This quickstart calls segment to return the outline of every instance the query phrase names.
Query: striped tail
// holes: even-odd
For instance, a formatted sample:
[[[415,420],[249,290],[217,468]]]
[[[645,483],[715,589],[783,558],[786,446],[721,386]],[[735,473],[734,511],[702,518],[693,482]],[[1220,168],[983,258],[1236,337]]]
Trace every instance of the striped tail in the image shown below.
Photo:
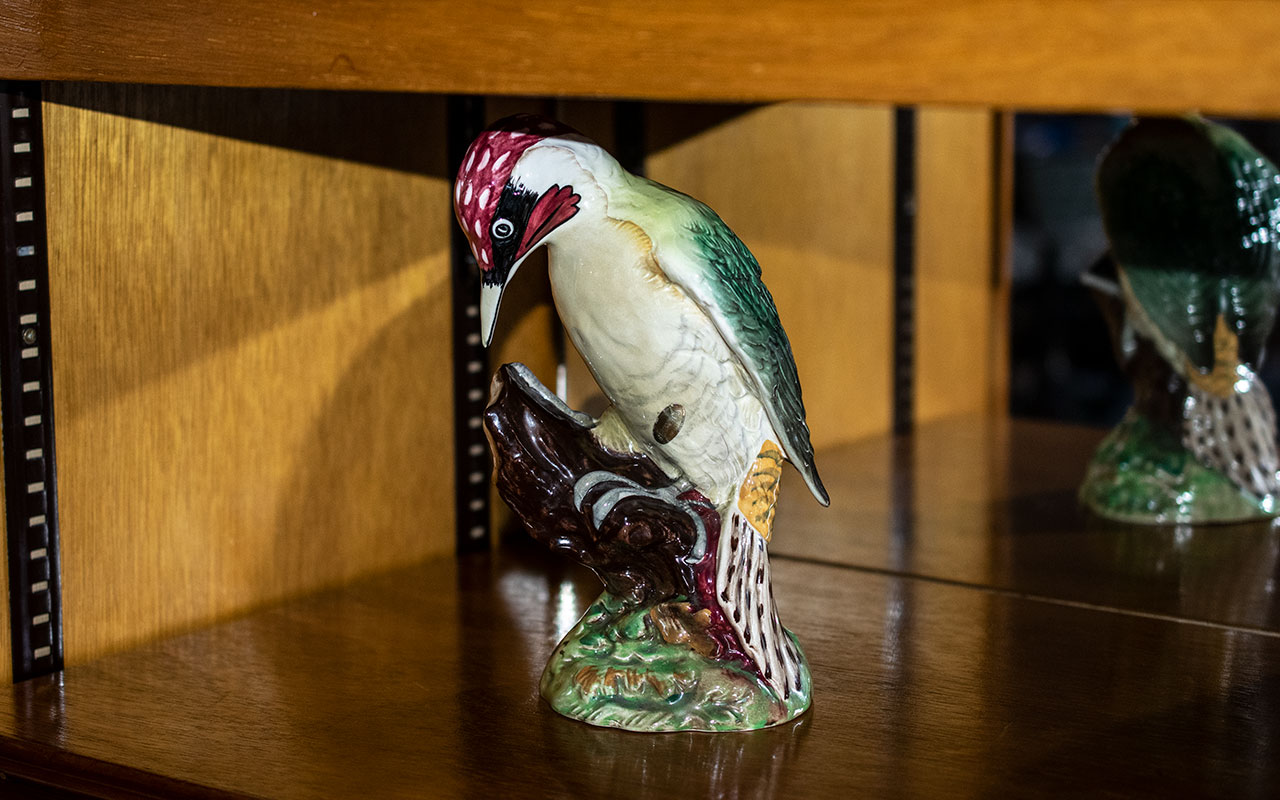
[[[1280,464],[1277,454],[1275,411],[1268,393],[1262,383],[1250,374],[1242,377],[1226,397],[1213,393],[1193,383],[1188,384],[1189,396],[1186,402],[1182,432],[1183,444],[1201,464],[1225,474],[1238,488],[1258,497],[1280,494],[1280,481],[1277,474]]]
[[[716,590],[719,605],[763,679],[783,698],[801,689],[801,662],[797,647],[778,619],[774,604],[766,540],[734,506],[732,510],[726,509],[721,518],[730,520],[724,535],[720,536],[717,554]]]

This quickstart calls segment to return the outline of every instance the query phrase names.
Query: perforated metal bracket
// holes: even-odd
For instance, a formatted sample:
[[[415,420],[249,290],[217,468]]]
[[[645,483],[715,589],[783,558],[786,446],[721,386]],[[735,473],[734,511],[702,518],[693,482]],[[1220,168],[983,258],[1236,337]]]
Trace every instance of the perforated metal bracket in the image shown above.
[[[479,318],[480,277],[474,258],[459,226],[451,220],[453,361],[456,505],[456,547],[459,552],[486,550],[490,547],[490,492],[491,458],[482,423],[482,415],[488,398],[489,358],[481,341]],[[457,173],[468,146],[484,128],[484,99],[479,97],[456,96],[449,98],[447,123],[448,175],[451,180]]]
[[[0,327],[0,425],[3,447],[10,615],[14,680],[19,681],[61,670],[63,662],[62,624],[49,310],[47,243],[44,194],[42,118],[39,83],[0,81],[0,242],[3,246]]]

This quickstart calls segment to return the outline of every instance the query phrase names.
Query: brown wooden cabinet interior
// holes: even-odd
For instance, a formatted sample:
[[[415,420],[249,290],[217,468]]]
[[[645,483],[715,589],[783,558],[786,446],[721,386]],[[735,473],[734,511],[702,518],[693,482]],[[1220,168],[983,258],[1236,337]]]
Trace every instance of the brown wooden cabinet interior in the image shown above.
[[[46,145],[67,664],[72,665],[357,577],[451,551],[453,544],[448,266],[449,176],[444,175],[443,101],[426,95],[47,83]],[[798,103],[762,107],[662,105],[647,108],[651,176],[710,202],[757,253],[792,339],[819,447],[887,430],[889,419],[892,117],[888,107]],[[1000,280],[992,280],[992,118],[987,111],[924,110],[920,124],[920,418],[993,407],[992,379],[1004,366],[986,357],[997,331]],[[502,318],[492,362],[524,360],[550,385],[554,380],[553,325],[544,269],[523,271]],[[498,99],[489,103],[490,118],[526,108],[560,113],[606,144],[613,140],[611,104]],[[578,362],[570,379],[576,402],[595,388]]]
[[[1118,531],[1080,520],[1071,491],[1096,433],[1006,423],[1010,162],[1007,108],[1280,114],[1280,6],[1263,0],[957,0],[783,0],[750,9],[703,0],[646,4],[383,2],[268,0],[58,3],[0,2],[0,77],[46,81],[46,142],[67,656],[66,695],[61,678],[23,682],[1,708],[0,769],[84,791],[214,794],[216,786],[299,793],[361,779],[342,760],[361,745],[367,758],[390,781],[411,779],[403,791],[551,787],[598,795],[628,781],[670,793],[709,775],[799,795],[984,793],[1008,797],[1045,789],[1196,791],[1273,784],[1274,603],[1257,596],[1275,559],[1272,531]],[[710,202],[758,254],[791,336],[828,485],[843,487],[835,508],[819,513],[799,491],[784,492],[776,549],[782,598],[821,670],[823,704],[791,730],[740,738],[618,737],[551,718],[528,691],[552,634],[577,612],[594,583],[549,567],[453,560],[447,228],[450,224],[442,93],[491,94],[489,118],[528,108],[556,113],[610,146],[612,98],[645,99],[649,174]],[[892,117],[888,104],[922,104],[918,141],[917,438],[857,438],[889,429]],[[506,302],[492,361],[523,360],[548,384],[555,378],[554,321],[543,273],[527,267]],[[569,357],[572,402],[599,410],[583,365]],[[487,745],[528,752],[495,772],[474,759]],[[442,725],[424,725],[423,707],[445,708]],[[0,637],[0,677],[9,677],[8,637]],[[356,577],[423,562],[355,585]],[[963,411],[998,413],[930,422]]]

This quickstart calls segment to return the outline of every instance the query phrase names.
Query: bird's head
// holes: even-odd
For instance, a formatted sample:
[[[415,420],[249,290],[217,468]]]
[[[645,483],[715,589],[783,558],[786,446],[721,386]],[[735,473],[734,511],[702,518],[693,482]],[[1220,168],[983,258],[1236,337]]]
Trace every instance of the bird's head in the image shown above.
[[[580,195],[555,168],[555,159],[532,157],[540,145],[589,141],[564,124],[533,115],[516,115],[494,123],[473,142],[464,157],[454,186],[454,208],[482,275],[480,315],[482,340],[487,347],[492,337],[503,290],[526,257],[579,211]]]

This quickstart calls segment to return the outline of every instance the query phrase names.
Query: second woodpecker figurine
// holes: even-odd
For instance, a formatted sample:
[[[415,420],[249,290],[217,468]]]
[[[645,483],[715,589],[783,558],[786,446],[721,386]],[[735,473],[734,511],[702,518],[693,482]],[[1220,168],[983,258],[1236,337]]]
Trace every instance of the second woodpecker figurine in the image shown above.
[[[1275,516],[1280,495],[1275,412],[1268,391],[1258,375],[1280,300],[1280,171],[1237,132],[1201,117],[1147,118],[1133,122],[1106,151],[1097,168],[1096,189],[1111,252],[1086,279],[1097,290],[1111,327],[1119,360],[1134,381],[1134,407],[1104,441],[1091,461],[1080,496],[1098,514],[1127,522],[1162,523],[1230,522]]]
[[[504,368],[494,383],[524,392],[539,414],[506,412],[496,400],[486,418],[497,461],[499,489],[536,537],[579,556],[605,579],[606,593],[554,654],[543,680],[543,694],[560,712],[597,724],[641,730],[727,730],[763,727],[795,717],[809,706],[809,673],[802,651],[775,614],[767,557],[782,460],[793,463],[819,503],[830,502],[817,471],[792,351],[755,257],[713,210],[697,200],[624,170],[610,154],[572,129],[545,118],[522,115],[497,122],[477,138],[464,157],[454,188],[454,207],[482,274],[481,337],[489,344],[505,287],[532,251],[547,245],[554,303],[569,336],[611,404],[598,421],[565,408],[523,369]],[[554,437],[511,432],[536,417],[583,428],[600,454],[528,454]],[[669,563],[646,579],[639,550],[635,567],[589,560],[580,553],[651,545],[655,530],[688,530],[669,535]],[[535,519],[549,502],[586,515],[578,522]],[[532,503],[518,496],[556,484],[550,474],[573,476],[551,497]],[[582,647],[591,633],[611,646]]]

